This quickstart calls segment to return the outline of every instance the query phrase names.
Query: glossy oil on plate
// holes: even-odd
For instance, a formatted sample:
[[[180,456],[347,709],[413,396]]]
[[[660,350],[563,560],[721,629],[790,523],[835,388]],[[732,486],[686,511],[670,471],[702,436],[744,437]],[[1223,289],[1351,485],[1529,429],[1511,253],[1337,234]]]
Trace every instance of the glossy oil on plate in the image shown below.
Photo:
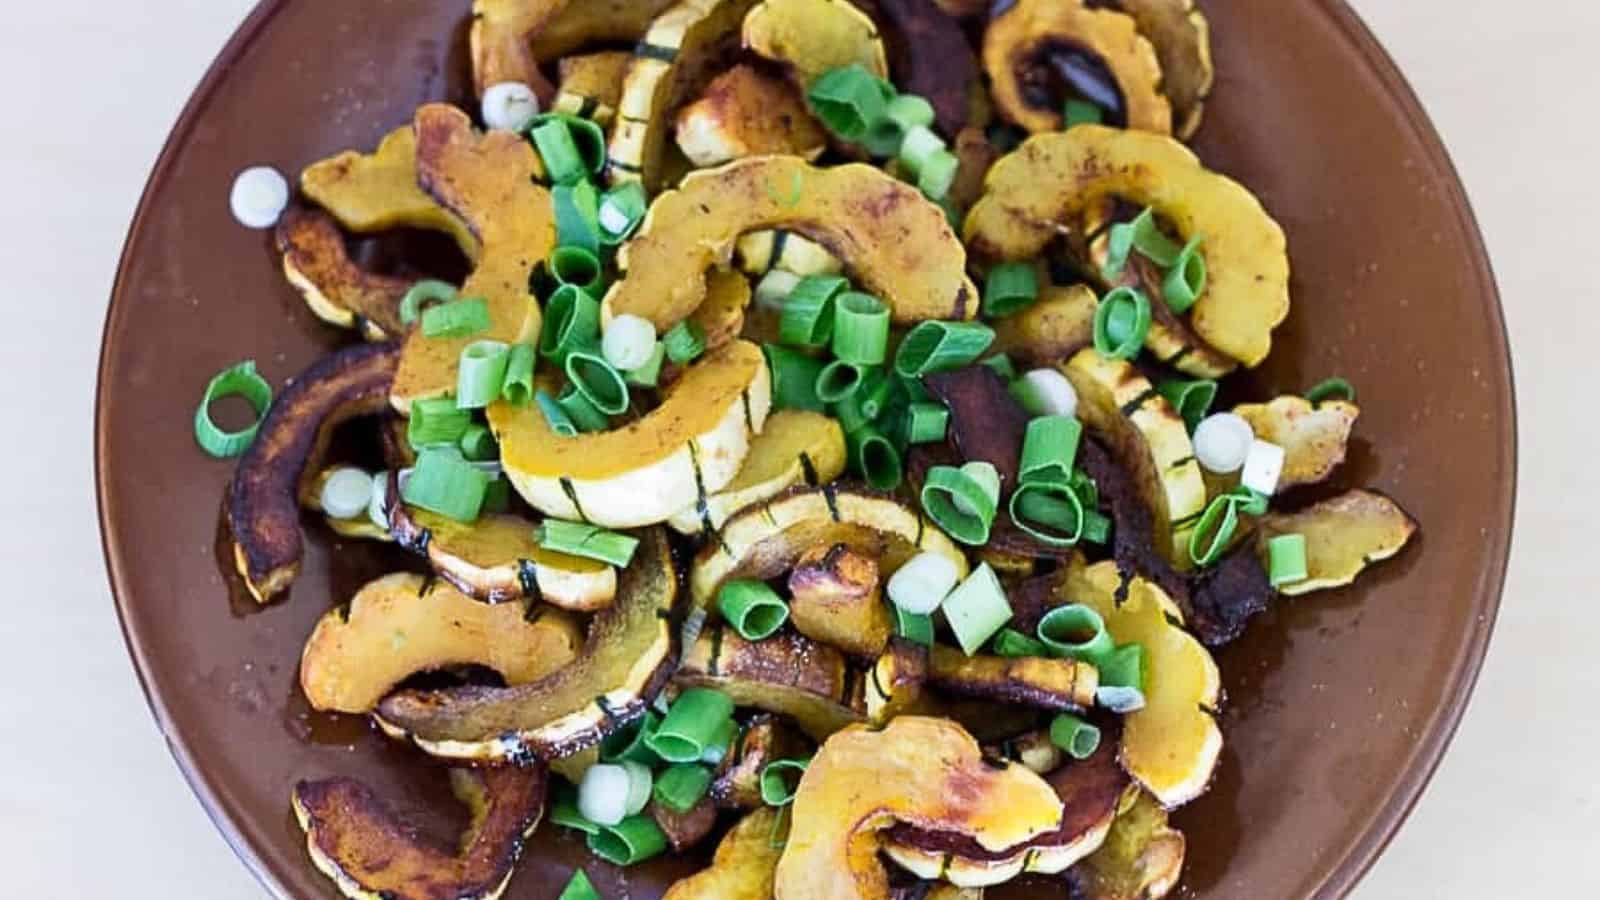
[[[1367,485],[1396,497],[1422,524],[1419,540],[1350,589],[1283,602],[1219,655],[1227,690],[1225,756],[1213,791],[1175,817],[1188,838],[1187,897],[1332,898],[1344,895],[1380,852],[1432,773],[1461,715],[1493,627],[1510,535],[1516,469],[1511,379],[1500,309],[1481,241],[1449,159],[1402,78],[1352,13],[1336,0],[1201,0],[1212,21],[1219,82],[1196,148],[1207,164],[1250,185],[1290,235],[1293,308],[1266,366],[1242,380],[1252,397],[1297,391],[1333,373],[1361,387],[1363,411],[1350,459],[1331,489]],[[226,556],[218,553],[219,503],[233,466],[201,456],[188,424],[209,376],[248,358],[276,385],[348,338],[316,320],[281,276],[269,233],[244,230],[230,216],[227,194],[236,171],[264,163],[288,173],[345,148],[369,148],[427,100],[468,101],[467,0],[352,0],[337,3],[264,2],[245,23],[196,92],[158,162],[130,232],[104,335],[96,429],[101,524],[119,613],[150,704],[196,794],[240,856],[274,895],[302,898],[337,896],[308,860],[288,803],[296,779],[343,774],[363,778],[442,841],[461,823],[441,770],[412,749],[384,740],[359,719],[313,716],[296,686],[299,650],[320,614],[396,563],[393,549],[340,542],[311,522],[304,571],[286,598],[263,610],[238,600]],[[589,859],[581,844],[541,828],[506,897],[555,898],[575,865],[585,865],[605,897],[653,898],[700,860],[668,859],[624,873]],[[1065,896],[1059,882],[991,890],[991,898]]]

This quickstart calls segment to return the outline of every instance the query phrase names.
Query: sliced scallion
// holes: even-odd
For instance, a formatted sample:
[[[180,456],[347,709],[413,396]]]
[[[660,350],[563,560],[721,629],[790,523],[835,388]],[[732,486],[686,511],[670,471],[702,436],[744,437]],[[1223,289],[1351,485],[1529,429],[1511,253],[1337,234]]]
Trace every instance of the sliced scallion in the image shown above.
[[[1192,308],[1205,289],[1209,277],[1205,258],[1199,251],[1202,240],[1201,235],[1195,235],[1182,250],[1168,271],[1163,282],[1163,296],[1168,306],[1175,315],[1182,315]]]
[[[527,404],[531,398],[534,390],[533,376],[536,362],[536,350],[531,344],[516,344],[510,348],[502,391],[502,398],[508,403],[514,406],[522,406]]]
[[[431,447],[457,445],[472,421],[472,412],[461,408],[451,397],[420,398],[413,402],[407,424],[407,439],[413,449],[420,450]]]
[[[1032,416],[1051,415],[1076,417],[1078,402],[1076,390],[1068,379],[1059,370],[1052,368],[1032,369],[1013,382],[1009,388],[1010,396]]]
[[[936,201],[943,199],[947,196],[959,169],[959,158],[947,150],[939,150],[928,155],[920,166],[917,178],[917,187],[927,197]]]
[[[1166,380],[1157,385],[1157,392],[1167,399],[1183,420],[1191,434],[1208,414],[1218,390],[1218,382],[1211,380]]]
[[[1144,647],[1137,643],[1129,643],[1118,647],[1092,661],[1099,671],[1099,685],[1103,687],[1131,688],[1143,691]]]
[[[898,609],[917,615],[928,615],[938,609],[943,600],[958,583],[960,576],[955,562],[945,555],[924,550],[897,569],[889,579],[886,590],[891,603]]]
[[[1092,608],[1081,604],[1072,604],[1051,609],[1039,622],[1035,634],[1054,656],[1075,659],[1097,665],[1100,660],[1116,648],[1100,614]]]
[[[931,615],[908,612],[896,606],[896,635],[924,646],[931,647],[934,642],[934,627]]]
[[[839,360],[860,366],[879,365],[886,360],[890,322],[890,313],[887,305],[877,298],[867,294],[852,291],[839,294],[834,300],[834,322],[831,345],[834,356]]]
[[[1042,542],[1054,546],[1073,546],[1083,539],[1087,516],[1081,500],[1066,481],[1031,480],[1022,482],[1011,494],[1007,511],[1016,526]]]
[[[582,117],[560,112],[548,112],[535,117],[525,130],[532,136],[535,131],[554,121],[564,125],[583,170],[591,174],[597,174],[603,171],[607,157],[606,139],[603,131],[595,122]],[[561,182],[552,175],[552,182]],[[546,166],[548,172],[549,166],[547,159]]]
[[[1059,714],[1052,721],[1049,734],[1052,742],[1074,759],[1083,760],[1093,755],[1101,743],[1102,736],[1099,728],[1075,716],[1068,714]]]
[[[873,368],[865,373],[861,385],[850,399],[857,403],[863,416],[869,421],[877,422],[886,414],[888,407],[893,400],[896,382],[887,372],[879,368]]]
[[[739,737],[740,729],[736,721],[729,719],[723,725],[713,740],[708,743],[701,757],[701,763],[710,766],[719,766],[723,760],[732,749],[734,743]]]
[[[538,540],[541,547],[547,550],[597,560],[624,569],[630,562],[639,542],[637,538],[603,529],[593,525],[551,518],[543,521],[538,530]]]
[[[1074,98],[1066,101],[1063,116],[1065,129],[1084,124],[1101,124],[1104,120],[1104,113],[1098,105],[1081,99]]]
[[[931,127],[935,120],[935,111],[931,103],[923,97],[913,94],[901,94],[888,101],[884,116],[898,123],[902,129],[907,131],[917,127]]]
[[[580,811],[577,804],[578,794],[576,788],[563,781],[557,781],[552,788],[552,799],[549,817],[552,824],[561,827],[573,829],[588,835],[597,833],[601,826],[584,816]]]
[[[457,298],[457,287],[445,282],[431,279],[425,279],[415,283],[403,297],[399,309],[400,322],[408,326],[418,319],[426,305],[451,302]]]
[[[675,763],[691,763],[700,760],[706,746],[714,740],[732,714],[734,706],[728,695],[708,688],[691,688],[682,692],[671,705],[667,714],[656,731],[648,740],[649,747],[665,761]]]
[[[567,355],[564,370],[570,382],[599,410],[609,415],[616,415],[626,411],[629,405],[629,393],[627,385],[621,374],[607,361],[602,353],[591,349],[577,350]]]
[[[934,466],[928,471],[921,493],[921,503],[929,518],[954,539],[972,546],[981,546],[987,542],[996,512],[997,501],[983,486],[968,473],[959,468],[951,466]]]
[[[658,762],[656,755],[646,746],[646,738],[659,727],[660,716],[648,708],[644,713],[628,725],[606,737],[601,743],[599,753],[602,762],[632,761],[652,766]]]
[[[936,402],[919,402],[910,404],[907,413],[906,435],[908,444],[921,444],[942,442],[947,434],[950,417],[950,411],[944,406]]]
[[[666,358],[666,349],[664,344],[657,341],[645,363],[636,368],[623,371],[624,379],[629,385],[647,388],[654,388],[659,384],[660,374]]]
[[[600,302],[586,291],[573,285],[561,285],[551,296],[545,305],[545,317],[540,336],[539,351],[541,355],[564,367],[568,355],[575,351],[595,346],[600,338]]]
[[[529,133],[552,183],[559,185],[567,185],[585,179],[588,173],[568,124],[560,116],[539,116],[540,121],[531,128]]]
[[[497,459],[499,455],[498,447],[493,436],[488,427],[481,424],[471,424],[463,434],[459,442],[459,446],[465,458],[470,461],[487,461]]]
[[[772,396],[774,407],[778,409],[797,409],[819,412],[825,411],[826,404],[817,394],[818,379],[825,367],[821,361],[795,350],[774,344],[763,344],[763,350],[767,358],[772,380]]]
[[[712,780],[712,771],[707,766],[696,764],[674,764],[665,769],[655,781],[654,798],[658,804],[678,814],[688,813],[706,794]]]
[[[585,179],[572,184],[558,184],[551,190],[552,202],[557,232],[557,246],[580,247],[598,255],[601,245],[598,217],[599,195],[594,185]]]
[[[861,385],[865,372],[864,367],[842,360],[835,359],[827,364],[819,370],[814,385],[814,393],[822,403],[836,403],[851,395]]]
[[[1305,580],[1308,576],[1307,541],[1303,534],[1291,533],[1272,537],[1267,541],[1269,562],[1268,571],[1270,583],[1274,588]]]
[[[667,838],[653,818],[647,815],[635,815],[614,826],[604,826],[596,833],[589,835],[587,845],[591,852],[610,863],[621,866],[630,866],[657,856],[667,848]]]
[[[676,364],[683,365],[692,361],[704,352],[706,339],[705,334],[700,325],[692,320],[686,319],[679,322],[662,337],[667,358]]]
[[[236,456],[244,452],[254,440],[272,402],[273,393],[270,384],[257,373],[254,361],[245,361],[223,370],[213,377],[208,383],[194,417],[194,432],[197,443],[210,456],[221,459]],[[251,424],[237,431],[225,431],[211,419],[210,407],[213,402],[229,396],[240,396],[248,402],[256,415]]]
[[[461,409],[476,409],[486,407],[501,395],[509,362],[509,345],[499,341],[479,340],[464,347],[459,358],[456,403]]]
[[[575,385],[569,384],[562,389],[556,400],[578,431],[584,433],[592,433],[608,430],[610,426],[609,417],[602,411],[584,394]]]
[[[622,243],[636,230],[644,218],[648,205],[643,185],[636,181],[627,181],[606,192],[602,197],[597,216],[601,231],[602,244],[613,245]]]
[[[597,254],[583,247],[575,246],[562,246],[555,249],[547,260],[547,266],[550,274],[559,285],[569,285],[580,288],[593,295],[599,295],[603,286],[601,263]]]
[[[1130,360],[1138,355],[1150,327],[1152,315],[1149,300],[1142,291],[1129,287],[1119,287],[1108,293],[1100,302],[1094,318],[1093,338],[1096,351],[1106,358]]]
[[[1128,714],[1144,708],[1147,702],[1142,691],[1134,688],[1112,687],[1098,687],[1095,697],[1096,704],[1117,714]]]
[[[354,519],[368,509],[374,488],[374,476],[359,468],[346,466],[332,470],[323,481],[318,497],[319,504],[326,515],[333,519]]]
[[[1119,278],[1132,252],[1136,250],[1163,268],[1172,266],[1183,251],[1182,246],[1174,242],[1161,231],[1156,221],[1154,207],[1147,207],[1134,219],[1130,222],[1113,225],[1108,233],[1108,258],[1104,270],[1107,280],[1114,281]]]
[[[535,402],[551,430],[560,437],[568,438],[576,436],[580,431],[569,415],[560,405],[556,399],[552,397],[544,390],[540,389],[535,392]]]
[[[1018,474],[1019,482],[1040,481],[1058,483],[1064,486],[1070,482],[1084,427],[1077,419],[1067,416],[1049,415],[1037,417],[1029,421],[1025,434]]]
[[[764,582],[752,579],[731,579],[722,586],[718,595],[718,607],[724,619],[746,640],[760,641],[776,633],[789,618],[789,607],[776,592]]]
[[[957,369],[970,364],[985,352],[994,341],[995,333],[987,324],[928,320],[915,325],[905,336],[896,351],[894,363],[895,372],[905,378],[916,378],[929,373]]]
[[[915,125],[907,129],[899,149],[899,159],[913,177],[919,175],[934,154],[947,150],[947,143],[926,125]]]
[[[489,475],[463,458],[459,450],[453,447],[422,450],[409,480],[402,485],[401,494],[405,502],[461,522],[473,522],[479,517],[491,479]]]
[[[1000,263],[991,268],[986,278],[981,310],[984,315],[993,318],[1009,316],[1030,306],[1037,300],[1039,290],[1036,270],[1032,264],[1024,262]]]
[[[964,653],[970,656],[975,654],[1002,628],[1011,620],[1013,613],[1000,582],[990,565],[986,562],[981,564],[943,600],[941,608]]]
[[[760,792],[763,800],[768,806],[781,807],[792,803],[800,781],[809,764],[810,759],[779,759],[771,761],[762,769],[759,780]]]
[[[1357,400],[1357,393],[1350,381],[1340,377],[1332,377],[1320,382],[1305,393],[1305,399],[1314,406],[1329,400],[1340,400],[1353,403]]]
[[[828,343],[835,326],[834,302],[839,295],[847,290],[849,284],[845,278],[833,275],[813,275],[801,279],[783,302],[779,328],[779,339],[784,344],[793,346],[816,347]]]
[[[903,468],[900,453],[893,443],[877,429],[869,425],[855,429],[846,434],[847,453],[852,470],[874,488],[885,491],[891,491],[898,487],[903,479]]]
[[[981,361],[980,364],[996,372],[1007,384],[1017,378],[1017,371],[1011,358],[1006,353],[997,353]]]
[[[867,132],[868,128],[886,115],[887,100],[878,78],[858,63],[826,72],[813,81],[808,92],[808,98],[818,117],[828,129],[846,141],[859,141]]]
[[[619,371],[630,371],[646,364],[658,344],[655,326],[650,319],[631,314],[622,314],[614,317],[605,327],[601,343],[602,352],[606,361]]]
[[[1198,566],[1209,566],[1217,560],[1227,548],[1237,528],[1239,504],[1237,498],[1224,494],[1215,498],[1209,503],[1189,537],[1188,552],[1193,563]]]
[[[1012,628],[1004,628],[996,636],[992,644],[992,650],[995,655],[1011,658],[1044,657],[1049,655],[1049,649],[1041,642]]]
[[[465,298],[423,309],[421,317],[423,335],[430,338],[460,338],[471,337],[488,330],[492,326],[486,299],[481,298]]]
[[[557,900],[601,900],[600,895],[584,871],[580,869],[575,871]]]

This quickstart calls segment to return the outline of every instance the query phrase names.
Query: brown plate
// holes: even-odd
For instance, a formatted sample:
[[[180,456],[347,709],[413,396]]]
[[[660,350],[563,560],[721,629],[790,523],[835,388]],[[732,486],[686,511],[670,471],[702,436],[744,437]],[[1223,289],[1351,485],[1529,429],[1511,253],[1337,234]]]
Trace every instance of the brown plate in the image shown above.
[[[1422,539],[1351,589],[1285,603],[1220,656],[1228,690],[1226,754],[1215,790],[1177,816],[1191,843],[1186,883],[1195,897],[1330,898],[1344,895],[1386,844],[1430,777],[1465,707],[1495,619],[1510,537],[1515,477],[1514,412],[1506,341],[1492,275],[1463,191],[1439,140],[1395,67],[1349,9],[1336,0],[1210,0],[1220,81],[1197,149],[1209,164],[1249,184],[1288,229],[1294,266],[1294,310],[1250,391],[1296,390],[1336,373],[1362,387],[1363,418],[1341,485],[1371,485],[1394,496],[1423,523]],[[318,615],[395,561],[383,548],[341,544],[312,522],[304,572],[286,599],[260,612],[233,602],[216,550],[219,499],[232,467],[199,454],[189,424],[207,378],[226,365],[250,357],[277,384],[347,337],[317,322],[279,274],[267,235],[238,227],[228,213],[228,187],[239,168],[265,162],[287,172],[346,147],[368,147],[426,100],[464,100],[466,2],[311,3],[263,2],[231,41],[194,95],[160,158],[131,229],[105,330],[97,414],[97,481],[107,560],[128,643],[156,718],[199,799],[248,867],[279,897],[336,896],[308,861],[288,805],[291,784],[300,777],[352,773],[447,832],[444,778],[415,752],[379,739],[360,720],[311,716],[295,684],[299,651]],[[576,863],[585,863],[606,897],[649,897],[697,863],[674,859],[622,874],[587,859],[578,842],[541,830],[507,896],[554,898]],[[1012,889],[991,897],[1048,895]]]

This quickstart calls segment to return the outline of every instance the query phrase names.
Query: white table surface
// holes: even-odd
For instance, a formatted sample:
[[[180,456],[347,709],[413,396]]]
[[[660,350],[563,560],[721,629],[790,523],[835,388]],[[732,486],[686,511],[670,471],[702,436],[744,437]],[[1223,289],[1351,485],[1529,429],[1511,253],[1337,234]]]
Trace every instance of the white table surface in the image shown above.
[[[0,518],[0,553],[10,559],[10,595],[0,602],[0,760],[0,830],[8,896],[252,899],[264,896],[192,799],[146,709],[122,643],[105,578],[95,522],[90,428],[96,358],[105,305],[123,236],[146,175],[183,101],[253,0],[40,1],[12,0],[0,38],[0,84],[7,85],[0,145],[0,259],[8,295],[0,351],[10,378],[0,384],[0,412],[12,437],[0,452],[11,514]],[[1600,870],[1588,855],[1600,851],[1600,717],[1595,713],[1600,623],[1589,528],[1600,493],[1596,466],[1595,349],[1581,349],[1579,337],[1600,328],[1594,219],[1600,200],[1595,33],[1600,33],[1600,5],[1582,0],[1355,0],[1417,88],[1463,172],[1495,259],[1512,334],[1521,414],[1521,483],[1512,573],[1489,661],[1459,736],[1416,812],[1355,898],[1598,897]]]

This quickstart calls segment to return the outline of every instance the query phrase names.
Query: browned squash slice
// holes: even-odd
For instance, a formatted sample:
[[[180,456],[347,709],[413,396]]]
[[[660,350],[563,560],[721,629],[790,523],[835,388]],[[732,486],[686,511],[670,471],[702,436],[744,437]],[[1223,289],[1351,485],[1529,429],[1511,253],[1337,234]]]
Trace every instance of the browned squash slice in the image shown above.
[[[325,613],[309,637],[301,657],[300,684],[313,709],[360,714],[370,712],[396,685],[415,673],[476,664],[498,672],[510,684],[522,684],[542,678],[573,660],[582,642],[581,628],[574,618],[559,610],[522,603],[481,604],[444,583],[409,573],[396,573],[368,583],[346,605]]]
[[[974,99],[985,94],[978,59],[959,23],[938,7],[934,0],[875,0],[878,13],[896,39],[891,46],[893,80],[901,92],[924,97],[934,107],[937,127],[946,135],[958,135],[968,128],[979,136],[986,120],[973,114]],[[958,137],[956,151],[966,170],[968,159],[961,152],[961,142]],[[959,205],[959,194],[952,191]]]
[[[553,210],[548,191],[534,183],[538,162],[532,146],[520,135],[502,130],[478,135],[466,114],[451,106],[436,104],[421,107],[416,116],[418,183],[434,200],[464,221],[483,244],[474,270],[460,290],[460,297],[486,299],[491,323],[488,331],[465,338],[427,337],[419,328],[409,334],[390,395],[395,408],[406,413],[413,400],[452,393],[456,386],[459,355],[468,344],[485,339],[521,344],[538,337],[541,318],[538,304],[529,287],[530,276],[556,244]]]
[[[886,301],[896,322],[913,323],[926,319],[966,319],[977,313],[978,293],[965,272],[966,252],[940,209],[911,186],[862,163],[820,169],[796,157],[753,157],[689,175],[679,187],[656,198],[637,236],[620,250],[617,262],[627,275],[610,289],[603,304],[606,320],[626,312],[651,319],[663,333],[688,316],[706,297],[705,271],[729,262],[740,234],[761,229],[782,228],[803,234],[838,256],[861,287]]]
[[[1002,703],[1027,706],[1050,710],[1080,710],[1093,705],[1098,682],[1098,672],[1093,666],[1076,660],[1029,657],[969,656],[954,648],[937,644],[929,651],[928,680],[931,685],[947,693]]]
[[[682,666],[672,678],[675,688],[711,687],[731,697],[736,706],[750,707],[789,716],[811,737],[820,740],[861,719],[859,684],[853,680],[841,652],[788,631],[759,642],[747,641],[721,622],[708,624],[694,645],[686,652]]]
[[[390,531],[401,546],[427,557],[435,573],[474,599],[493,604],[525,596],[568,610],[591,612],[609,606],[615,597],[617,581],[615,568],[602,562],[545,550],[536,541],[536,524],[519,516],[504,514],[486,515],[468,524],[417,508],[394,503],[389,510]]]
[[[762,0],[745,17],[742,30],[743,45],[755,54],[783,66],[803,90],[817,78],[835,68],[858,65],[879,78],[887,78],[889,73],[887,58],[882,40],[872,19],[846,0]]]
[[[851,656],[873,658],[884,651],[894,631],[893,615],[883,599],[877,561],[841,543],[814,547],[801,556],[788,578],[790,618],[795,628],[804,636],[840,649]]]
[[[1208,285],[1189,314],[1188,323],[1208,345],[1250,367],[1259,364],[1270,352],[1272,331],[1286,318],[1289,307],[1289,264],[1285,234],[1250,191],[1228,178],[1205,169],[1194,154],[1175,140],[1151,133],[1085,125],[1057,133],[1036,135],[991,168],[984,197],[970,210],[963,227],[967,242],[977,254],[996,260],[1027,260],[1035,258],[1061,231],[1080,221],[1085,211],[1112,196],[1155,209],[1186,241],[1197,234],[1205,238],[1202,251],[1208,266]]]
[[[675,137],[679,149],[697,167],[712,167],[738,158],[767,154],[782,154],[814,159],[827,147],[827,135],[812,117],[801,94],[790,83],[741,64],[716,77],[696,99],[677,111]]]
[[[364,783],[343,777],[296,783],[292,798],[295,815],[305,835],[311,861],[349,898],[369,900],[493,900],[502,894],[512,875],[525,840],[532,835],[544,812],[546,779],[543,767],[483,769],[452,769],[450,775],[452,788],[472,816],[456,853],[447,853],[426,842]]]
[[[1006,353],[1031,366],[1053,365],[1065,362],[1093,342],[1093,320],[1099,302],[1093,290],[1082,284],[1065,286],[1041,284],[1039,299],[1025,310],[993,322],[996,338],[990,350]]]
[[[1175,888],[1181,875],[1186,851],[1186,841],[1182,833],[1169,827],[1167,814],[1157,801],[1142,791],[1131,790],[1125,799],[1101,848],[1068,872],[1067,878],[1074,896],[1086,900],[1160,900]]]
[[[984,850],[997,851],[1027,842],[1059,826],[1064,807],[1048,783],[1022,766],[986,761],[976,740],[949,720],[908,716],[897,718],[881,731],[854,726],[830,738],[814,757],[801,780],[793,803],[791,831],[776,872],[774,896],[779,900],[885,900],[890,895],[887,874],[878,859],[879,833],[896,823],[970,837]]]
[[[603,126],[608,125],[614,117],[621,94],[621,88],[626,69],[632,57],[630,52],[619,50],[608,50],[565,57],[559,63],[559,86],[551,107],[555,111],[589,119]]]
[[[695,846],[708,837],[717,824],[718,810],[708,798],[704,797],[685,813],[679,813],[654,801],[650,802],[644,812],[652,818],[667,838],[668,845],[673,852],[681,853]]]
[[[767,764],[775,760],[800,758],[809,754],[814,746],[791,727],[787,720],[770,714],[760,714],[746,726],[734,757],[712,782],[708,795],[718,807],[734,809],[760,809],[764,804],[760,791],[760,776]]]
[[[696,557],[689,576],[692,599],[697,606],[707,606],[725,581],[731,578],[769,579],[787,573],[804,552],[814,547],[842,543],[877,559],[881,575],[887,578],[914,555],[926,551],[948,556],[963,578],[968,569],[965,556],[944,533],[909,506],[896,499],[861,488],[834,484],[817,487],[796,487],[734,515]]]
[[[643,37],[656,17],[675,4],[670,0],[584,0],[577,2],[569,1],[562,12],[551,21],[549,25],[532,36],[533,54],[542,62],[563,58],[586,46],[601,45],[634,44]]]
[[[868,723],[882,725],[898,716],[912,713],[920,704],[928,677],[928,649],[920,644],[897,637],[890,639],[887,648],[867,673],[865,688],[865,706]]]
[[[763,806],[745,816],[721,841],[710,866],[701,872],[675,882],[663,896],[663,900],[772,900],[774,887],[773,879],[782,851],[781,810]]]
[[[278,395],[259,429],[255,440],[240,461],[226,498],[226,513],[233,540],[236,567],[251,594],[262,604],[289,587],[299,571],[303,549],[298,500],[304,478],[308,483],[317,471],[335,426],[351,418],[383,412],[400,354],[394,344],[373,344],[347,348],[323,358],[297,377]]]
[[[1393,500],[1377,492],[1354,490],[1295,513],[1272,513],[1261,519],[1258,534],[1258,551],[1264,566],[1267,559],[1267,541],[1280,534],[1301,534],[1306,538],[1308,579],[1278,587],[1281,593],[1292,596],[1351,584],[1366,567],[1396,555],[1417,531],[1417,523]]]
[[[830,483],[843,473],[846,461],[846,448],[842,429],[835,418],[814,412],[787,409],[773,412],[768,418],[761,434],[752,440],[749,452],[736,477],[721,490],[705,496],[703,500],[671,517],[667,523],[682,534],[710,533],[720,529],[730,516],[748,506],[768,499],[798,484],[816,485]]]
[[[517,762],[565,757],[600,742],[601,738],[641,715],[666,680],[676,661],[678,588],[665,537],[658,528],[640,532],[641,542],[630,565],[621,575],[615,604],[593,616],[581,656],[570,664],[537,681],[505,688],[470,686],[434,692],[410,691],[392,695],[380,704],[374,719],[390,735],[412,739],[424,752],[443,757]]]
[[[1171,102],[1176,135],[1186,140],[1193,136],[1202,122],[1205,102],[1212,91],[1215,75],[1212,59],[1209,21],[1193,0],[1115,0],[1116,7],[1134,18],[1140,31],[1154,46],[1162,71],[1162,90]]]
[[[356,329],[368,340],[381,341],[404,334],[405,328],[399,320],[399,305],[412,284],[409,280],[370,272],[357,265],[350,257],[336,222],[324,212],[290,208],[277,225],[276,240],[286,278],[300,293],[312,312],[324,321],[341,328]]]
[[[1017,0],[1006,12],[991,21],[984,34],[983,58],[998,109],[1007,119],[1033,133],[1060,131],[1066,94],[1050,90],[1048,73],[1055,67],[1052,58],[1059,54],[1086,55],[1099,62],[1114,81],[1121,103],[1112,118],[1129,128],[1166,135],[1172,132],[1172,109],[1161,89],[1162,73],[1154,47],[1140,34],[1135,19],[1114,10],[1089,8],[1082,0]]]
[[[1321,482],[1330,476],[1345,461],[1349,436],[1361,411],[1355,404],[1343,401],[1325,401],[1314,406],[1299,395],[1283,395],[1265,404],[1245,404],[1235,407],[1233,412],[1248,421],[1258,439],[1276,444],[1285,450],[1284,464],[1278,485],[1280,491],[1296,486]]]
[[[740,273],[730,269],[716,269],[707,275],[707,297],[689,318],[703,332],[707,350],[713,350],[738,339],[744,325],[746,311],[752,298],[752,290],[749,280]]]
[[[898,825],[884,834],[884,853],[891,860],[922,878],[941,878],[959,886],[982,887],[1003,883],[1025,873],[1056,874],[1064,871],[1100,847],[1109,832],[1121,800],[1131,782],[1117,763],[1115,744],[1107,741],[1087,760],[1066,763],[1044,776],[1062,803],[1064,812],[1058,828],[1020,845],[998,851],[987,850],[965,835]]]
[[[533,86],[543,102],[549,100],[550,85],[538,68],[540,63],[562,58],[588,45],[637,41],[657,14],[673,4],[671,0],[492,0],[475,0],[473,25],[470,40],[476,90],[480,97],[489,86],[510,80]]]
[[[404,227],[441,232],[452,236],[468,258],[475,258],[479,249],[478,237],[456,216],[445,209],[419,187],[414,129],[408,125],[389,133],[370,156],[352,150],[311,165],[302,172],[300,182],[303,193],[330,214],[347,230],[364,235]]]

